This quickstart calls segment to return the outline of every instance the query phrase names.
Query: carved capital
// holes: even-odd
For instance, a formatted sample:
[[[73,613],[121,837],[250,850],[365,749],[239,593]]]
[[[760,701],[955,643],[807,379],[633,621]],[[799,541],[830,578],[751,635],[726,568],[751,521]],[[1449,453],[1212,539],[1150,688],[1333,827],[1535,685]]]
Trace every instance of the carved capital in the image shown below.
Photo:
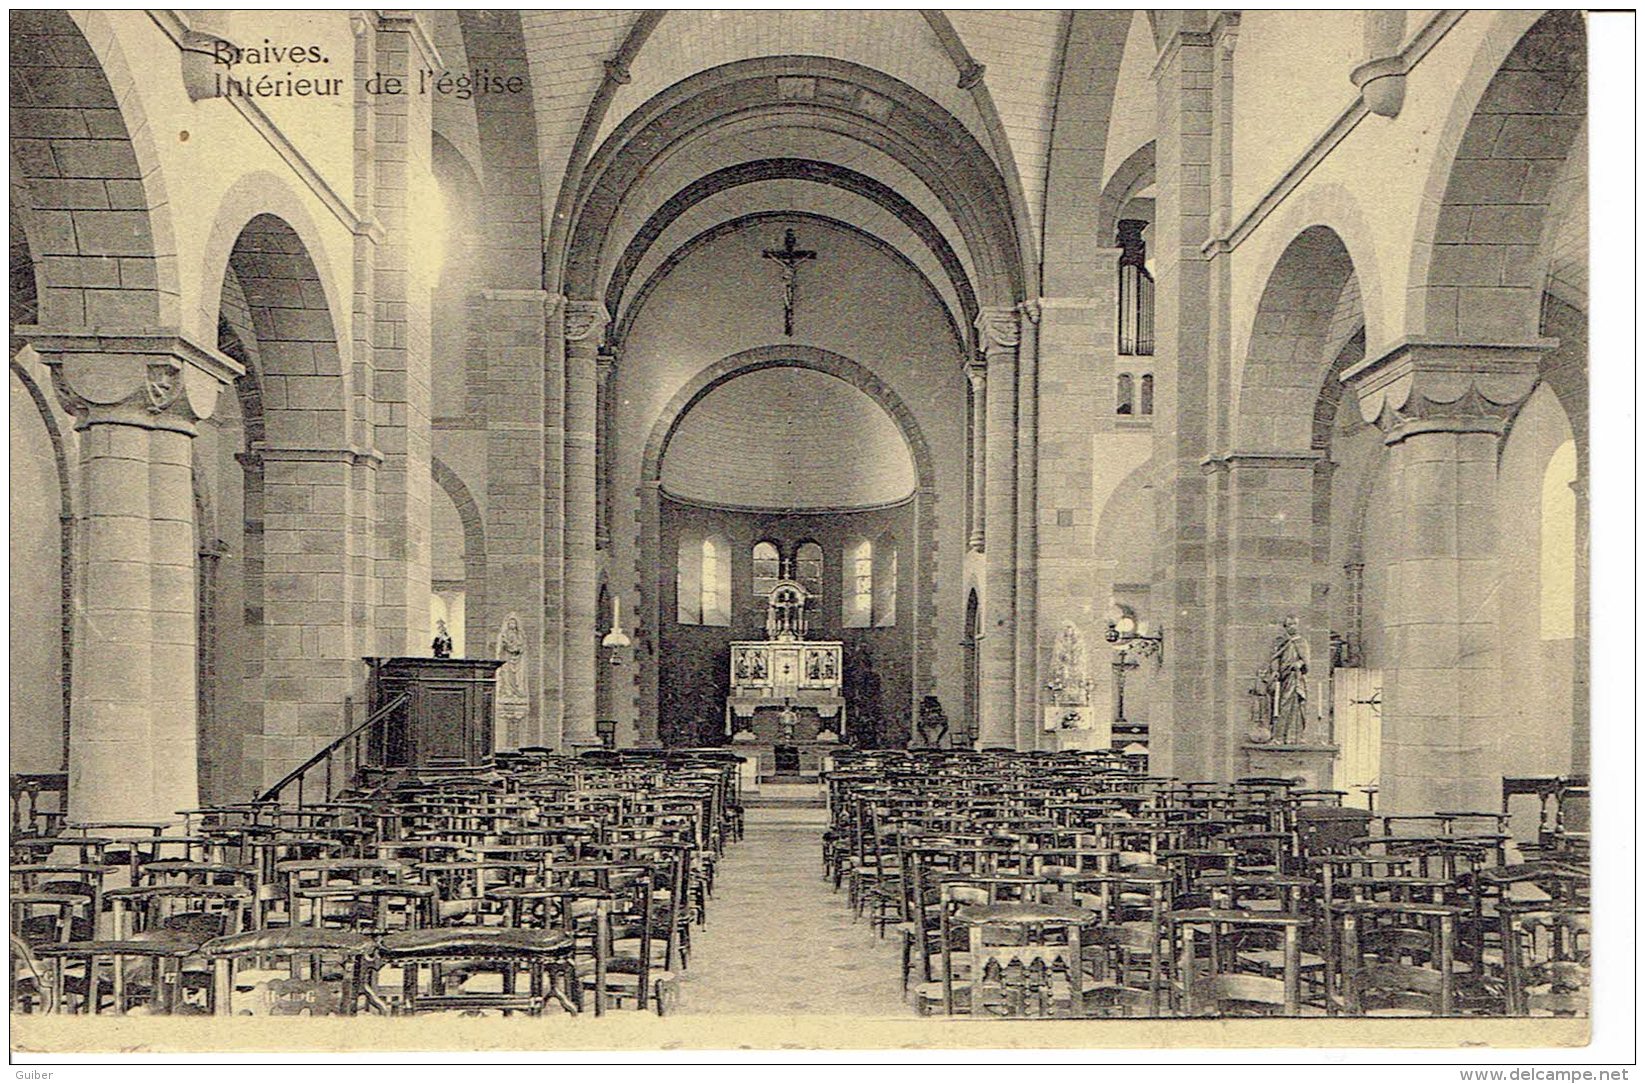
[[[602,382],[608,381],[617,369],[619,360],[619,352],[613,347],[608,345],[600,347],[596,356],[596,371],[599,378]]]
[[[1504,344],[1488,344],[1406,340],[1387,352],[1350,367],[1340,378],[1357,396],[1363,420],[1383,428],[1389,445],[1421,432],[1502,432],[1507,418],[1529,396],[1537,381],[1541,354],[1558,344],[1552,340]]]
[[[196,423],[212,416],[220,389],[244,373],[243,366],[217,351],[198,345],[174,331],[161,329],[114,330],[60,329],[24,326],[16,332],[32,346],[50,370],[55,391],[65,409],[76,416],[78,430],[97,424],[122,424],[194,434]]]
[[[597,342],[610,318],[602,303],[597,301],[566,300],[564,311],[564,337],[568,344],[574,343]]]
[[[1020,341],[1019,313],[1015,307],[990,307],[980,311],[975,323],[979,346],[985,355],[1001,351],[1015,351]]]
[[[972,360],[966,366],[966,374],[973,392],[979,396],[986,391],[987,375],[987,364],[981,360]]]

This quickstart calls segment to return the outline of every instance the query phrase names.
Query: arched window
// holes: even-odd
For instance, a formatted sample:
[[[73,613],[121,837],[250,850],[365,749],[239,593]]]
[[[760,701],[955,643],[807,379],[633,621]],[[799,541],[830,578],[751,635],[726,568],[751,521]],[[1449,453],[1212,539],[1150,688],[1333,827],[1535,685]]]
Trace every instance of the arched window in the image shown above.
[[[755,596],[767,597],[780,578],[781,572],[781,561],[779,549],[774,543],[767,541],[759,541],[752,548],[752,589]]]
[[[892,627],[896,624],[898,565],[898,551],[895,540],[889,535],[884,535],[874,549],[873,596],[873,627]]]
[[[677,559],[677,620],[680,624],[726,627],[730,625],[731,596],[730,565],[730,546],[720,535],[703,536],[696,532],[689,532],[681,536]]]
[[[800,544],[796,549],[795,576],[806,589],[815,604],[820,604],[822,595],[824,571],[824,558],[822,546],[815,542],[807,541]]]
[[[849,542],[845,548],[842,572],[842,625],[846,628],[869,628],[872,624],[874,597],[874,548],[872,543],[864,538]]]
[[[1555,450],[1544,472],[1541,497],[1540,526],[1540,639],[1545,640],[1571,639],[1575,631],[1575,550],[1576,496],[1571,487],[1576,477],[1576,454],[1574,441],[1566,440]]]
[[[1134,414],[1134,379],[1132,373],[1123,372],[1117,375],[1116,386],[1116,402],[1115,411],[1116,415],[1130,416]]]
[[[712,535],[704,539],[702,545],[701,602],[702,624],[706,626],[726,627],[730,626],[731,595],[730,546],[722,536]]]
[[[700,535],[688,532],[680,537],[677,558],[676,596],[677,600],[677,623],[684,625],[702,625],[702,562],[703,540]]]
[[[1140,388],[1137,414],[1140,416],[1152,416],[1154,411],[1154,374],[1145,372],[1140,379]]]

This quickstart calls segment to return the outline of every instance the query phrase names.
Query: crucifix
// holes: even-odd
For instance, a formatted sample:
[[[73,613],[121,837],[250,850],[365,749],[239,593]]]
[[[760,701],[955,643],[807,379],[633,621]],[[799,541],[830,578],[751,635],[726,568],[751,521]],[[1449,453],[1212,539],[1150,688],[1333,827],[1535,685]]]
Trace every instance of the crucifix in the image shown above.
[[[785,234],[785,244],[783,249],[764,250],[761,256],[780,262],[784,291],[784,337],[792,337],[795,296],[798,264],[803,261],[816,259],[817,252],[810,250],[796,249],[796,237],[793,229],[786,229]]]

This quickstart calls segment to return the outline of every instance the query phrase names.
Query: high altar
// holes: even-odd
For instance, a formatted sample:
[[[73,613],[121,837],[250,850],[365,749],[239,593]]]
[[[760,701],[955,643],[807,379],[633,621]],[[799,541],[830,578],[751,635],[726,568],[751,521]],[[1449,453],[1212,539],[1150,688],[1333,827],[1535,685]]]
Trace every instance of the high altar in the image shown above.
[[[739,747],[759,757],[762,776],[787,768],[797,772],[814,769],[827,749],[844,738],[846,723],[845,702],[842,693],[842,642],[805,640],[808,591],[794,580],[778,581],[768,597],[767,640],[731,642],[729,662],[730,691],[725,710],[726,732]]]

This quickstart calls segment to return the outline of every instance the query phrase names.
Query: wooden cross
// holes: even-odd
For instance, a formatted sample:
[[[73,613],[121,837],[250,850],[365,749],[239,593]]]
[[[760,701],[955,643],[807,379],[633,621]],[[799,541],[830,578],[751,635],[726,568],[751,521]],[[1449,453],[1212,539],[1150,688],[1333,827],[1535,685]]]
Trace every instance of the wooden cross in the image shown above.
[[[784,337],[793,337],[793,317],[798,265],[803,261],[816,259],[816,251],[797,249],[794,229],[786,229],[785,234],[785,247],[779,250],[763,250],[762,257],[779,261],[784,287]]]

